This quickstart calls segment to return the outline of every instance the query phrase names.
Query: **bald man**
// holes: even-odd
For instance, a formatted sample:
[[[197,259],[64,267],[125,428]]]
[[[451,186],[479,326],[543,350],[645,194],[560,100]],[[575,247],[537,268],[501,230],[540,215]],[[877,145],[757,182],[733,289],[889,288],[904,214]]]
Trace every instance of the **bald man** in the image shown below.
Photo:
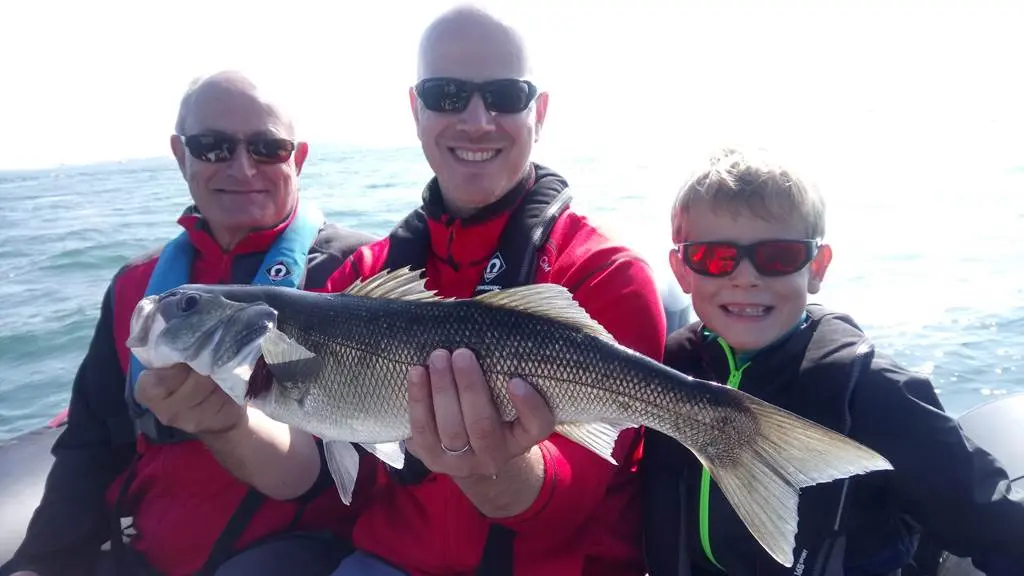
[[[54,460],[45,491],[19,549],[0,574],[112,574],[116,564],[127,569],[127,574],[329,574],[345,552],[331,538],[289,537],[290,532],[335,529],[345,539],[349,533],[341,521],[345,513],[328,476],[315,484],[316,471],[302,480],[310,488],[295,498],[275,500],[273,489],[264,492],[239,481],[215,459],[235,459],[239,445],[260,447],[237,439],[251,434],[251,422],[260,420],[237,405],[207,378],[198,376],[182,365],[164,370],[144,370],[124,345],[134,304],[148,294],[160,293],[183,283],[257,283],[319,289],[353,250],[374,238],[326,224],[314,205],[299,200],[298,178],[309,152],[307,143],[297,140],[290,117],[245,75],[227,71],[194,81],[182,98],[171,147],[194,203],[177,219],[184,231],[160,249],[133,259],[117,271],[104,297],[92,342],[74,380],[68,422],[53,448]],[[318,451],[311,438],[302,437],[288,446],[316,459]],[[110,540],[111,552],[100,550]]]
[[[643,574],[638,484],[635,469],[641,450],[641,431],[629,427],[619,434],[614,454],[618,467],[555,431],[551,411],[526,380],[507,383],[519,417],[515,423],[501,422],[472,352],[438,350],[407,375],[412,435],[403,469],[388,468],[369,454],[359,459],[345,443],[327,443],[327,458],[335,471],[359,461],[358,485],[355,489],[342,473],[335,478],[341,492],[352,497],[355,553],[343,562],[336,575],[519,574],[527,575]],[[528,54],[517,31],[480,9],[459,7],[443,14],[425,30],[419,52],[418,79],[408,96],[424,154],[435,175],[423,189],[421,206],[406,217],[388,237],[359,249],[328,281],[327,290],[340,291],[385,269],[425,269],[428,287],[444,297],[467,298],[525,284],[554,283],[568,287],[582,307],[622,344],[660,361],[665,341],[665,319],[651,269],[638,256],[608,239],[571,208],[567,181],[553,170],[530,160],[546,118],[549,95],[533,82]],[[285,487],[278,496],[291,497],[304,492],[323,464],[307,452],[281,452],[273,467],[238,461],[232,469],[255,485]]]

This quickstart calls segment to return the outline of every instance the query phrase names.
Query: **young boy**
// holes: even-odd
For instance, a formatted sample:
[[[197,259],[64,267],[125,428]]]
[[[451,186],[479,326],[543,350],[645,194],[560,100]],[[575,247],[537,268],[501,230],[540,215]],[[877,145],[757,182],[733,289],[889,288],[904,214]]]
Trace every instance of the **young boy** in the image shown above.
[[[887,457],[895,469],[802,489],[793,567],[786,568],[773,560],[752,537],[701,464],[684,448],[654,430],[648,430],[644,456],[645,542],[651,576],[690,574],[837,576],[896,574],[912,560],[920,529],[953,555],[972,557],[975,565],[994,574],[1024,574],[1024,504],[1008,496],[1007,475],[992,456],[967,442],[953,418],[945,413],[929,381],[876,350],[851,317],[807,302],[820,288],[832,257],[832,248],[823,242],[826,211],[822,197],[789,169],[772,164],[768,157],[727,149],[712,157],[709,165],[680,190],[672,215],[673,250],[670,254],[671,267],[683,290],[690,295],[699,321],[670,335],[663,361],[678,371],[736,388],[846,434]]]

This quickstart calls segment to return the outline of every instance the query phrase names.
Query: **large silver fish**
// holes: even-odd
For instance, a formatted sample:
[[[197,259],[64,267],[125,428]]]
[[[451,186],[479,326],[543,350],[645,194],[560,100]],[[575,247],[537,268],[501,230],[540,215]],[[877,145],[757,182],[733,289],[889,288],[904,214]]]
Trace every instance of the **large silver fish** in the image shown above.
[[[546,399],[558,422],[556,431],[610,461],[615,439],[624,428],[643,425],[668,434],[692,451],[707,468],[752,534],[779,563],[792,566],[800,487],[892,467],[883,457],[846,437],[730,387],[688,377],[621,345],[583,310],[564,287],[547,283],[503,290],[464,300],[443,299],[426,290],[419,273],[404,269],[382,273],[339,294],[320,294],[275,287],[189,285],[141,300],[133,313],[128,346],[146,367],[160,367],[182,362],[211,377],[239,404],[248,401],[270,417],[323,438],[330,468],[344,502],[349,503],[358,467],[357,442],[397,469],[405,463],[400,441],[410,437],[405,375],[410,366],[424,364],[433,349],[474,349],[504,419],[516,418],[505,387],[512,376],[524,377]]]

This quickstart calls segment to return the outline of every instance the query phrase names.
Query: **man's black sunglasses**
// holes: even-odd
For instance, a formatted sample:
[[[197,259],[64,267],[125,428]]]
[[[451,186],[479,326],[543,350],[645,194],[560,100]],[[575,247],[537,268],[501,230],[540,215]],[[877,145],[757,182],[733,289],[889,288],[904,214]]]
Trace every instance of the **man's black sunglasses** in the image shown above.
[[[285,138],[266,135],[254,135],[244,139],[224,134],[193,134],[181,137],[191,156],[201,161],[211,163],[222,163],[230,161],[240,144],[245,144],[247,151],[255,162],[263,164],[279,164],[289,160],[296,147],[295,141]]]
[[[481,82],[474,82],[448,77],[425,78],[415,85],[415,94],[427,109],[434,112],[457,113],[464,111],[475,93],[479,93],[487,110],[493,113],[506,114],[514,114],[524,112],[538,95],[538,89],[534,84],[526,80],[516,79],[499,79]]]

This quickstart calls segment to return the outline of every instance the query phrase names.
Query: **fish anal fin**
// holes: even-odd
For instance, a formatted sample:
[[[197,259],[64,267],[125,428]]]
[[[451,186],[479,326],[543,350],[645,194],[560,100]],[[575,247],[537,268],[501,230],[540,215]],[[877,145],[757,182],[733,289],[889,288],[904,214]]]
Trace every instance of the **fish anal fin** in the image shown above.
[[[474,300],[483,304],[534,314],[568,324],[582,331],[615,344],[615,339],[602,325],[592,318],[573,296],[571,292],[563,286],[551,283],[541,283],[489,292],[475,297]]]
[[[372,298],[384,298],[419,301],[441,300],[435,292],[426,289],[426,280],[421,270],[413,271],[410,265],[396,270],[384,270],[364,280],[358,280],[341,293],[351,296],[358,296]]]
[[[323,367],[323,362],[321,358],[290,338],[285,334],[275,328],[270,330],[261,343],[261,352],[269,370],[279,382],[285,382],[306,381],[318,376]]]
[[[361,443],[360,445],[384,463],[396,469],[402,469],[404,466],[404,459],[405,453],[402,445],[397,442],[380,443],[376,444]]]
[[[613,456],[615,445],[619,435],[624,430],[634,425],[622,423],[590,422],[566,422],[555,426],[555,432],[589,449],[614,465],[618,465]]]
[[[342,502],[347,505],[351,504],[352,496],[358,475],[359,465],[359,454],[351,443],[343,441],[324,441],[324,448],[329,470],[337,488]]]

